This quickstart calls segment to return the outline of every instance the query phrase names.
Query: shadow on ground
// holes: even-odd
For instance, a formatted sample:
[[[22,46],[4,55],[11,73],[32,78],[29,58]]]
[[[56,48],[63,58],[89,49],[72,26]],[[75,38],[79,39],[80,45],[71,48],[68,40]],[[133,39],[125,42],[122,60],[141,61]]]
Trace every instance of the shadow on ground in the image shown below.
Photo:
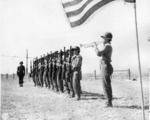
[[[82,100],[94,100],[101,99],[103,100],[108,99],[102,94],[96,93],[84,91],[82,91]],[[122,99],[120,98],[114,97],[113,99]]]
[[[135,109],[142,109],[142,107],[137,105],[133,105],[129,106],[113,106],[116,108],[122,108]],[[145,108],[143,109],[148,110],[149,109],[149,105],[143,107]]]

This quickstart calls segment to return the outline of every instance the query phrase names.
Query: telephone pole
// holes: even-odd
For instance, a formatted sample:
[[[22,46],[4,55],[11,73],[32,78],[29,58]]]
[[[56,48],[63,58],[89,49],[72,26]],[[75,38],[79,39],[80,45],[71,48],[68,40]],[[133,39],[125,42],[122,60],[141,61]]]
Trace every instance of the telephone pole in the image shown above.
[[[26,74],[28,74],[28,48],[26,51]]]

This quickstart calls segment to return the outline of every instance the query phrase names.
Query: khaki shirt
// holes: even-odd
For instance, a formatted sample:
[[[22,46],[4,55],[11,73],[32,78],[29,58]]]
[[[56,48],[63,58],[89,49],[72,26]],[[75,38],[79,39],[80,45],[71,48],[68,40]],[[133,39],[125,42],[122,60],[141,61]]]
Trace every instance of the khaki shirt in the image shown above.
[[[82,62],[82,56],[80,55],[75,55],[73,56],[71,62],[72,60],[72,66],[73,70],[81,70]]]
[[[111,45],[109,44],[105,44],[102,50],[98,51],[97,55],[103,58],[102,59],[102,60],[110,62],[112,61],[111,58],[112,54],[112,50],[113,50]]]
[[[47,60],[44,60],[44,70],[47,70],[47,64],[48,66]]]

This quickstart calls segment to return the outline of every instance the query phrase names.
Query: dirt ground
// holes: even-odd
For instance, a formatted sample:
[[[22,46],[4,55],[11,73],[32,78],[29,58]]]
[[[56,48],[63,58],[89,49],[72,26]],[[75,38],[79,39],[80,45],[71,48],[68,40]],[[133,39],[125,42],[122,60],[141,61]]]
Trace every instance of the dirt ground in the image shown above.
[[[123,80],[118,80],[114,79],[112,80],[113,96],[113,108],[104,108],[105,102],[106,100],[104,96],[102,87],[101,80],[82,80],[81,83],[83,93],[80,101],[76,101],[76,99],[67,97],[67,94],[58,94],[46,88],[34,87],[32,80],[26,79],[24,81],[24,87],[19,87],[18,83],[18,79],[9,79],[7,80],[2,78],[1,83],[1,112],[2,120],[142,120],[141,98],[140,89],[140,85],[139,81]],[[148,120],[149,108],[149,84],[148,78],[143,80],[144,96],[145,108],[145,112],[146,120]]]

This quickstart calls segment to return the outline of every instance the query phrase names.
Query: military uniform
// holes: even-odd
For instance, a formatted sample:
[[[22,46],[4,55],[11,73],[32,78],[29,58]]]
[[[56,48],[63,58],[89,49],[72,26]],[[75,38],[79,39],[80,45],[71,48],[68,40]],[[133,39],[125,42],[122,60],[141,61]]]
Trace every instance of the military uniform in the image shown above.
[[[42,86],[42,83],[43,85],[41,78],[42,71],[41,68],[41,60],[38,64],[38,76],[39,86],[43,87]]]
[[[58,60],[54,59],[53,62],[53,68],[52,77],[54,85],[55,90],[58,92],[59,90],[58,89],[57,76],[57,70],[56,61]]]
[[[111,81],[110,76],[111,76],[113,72],[113,68],[110,62],[111,62],[112,48],[113,47],[109,44],[106,44],[103,49],[104,50],[99,51],[97,55],[102,57],[101,61],[100,62],[100,67],[101,71],[102,81],[104,92],[106,96],[109,101],[112,101],[112,92]]]
[[[23,87],[23,83],[24,83],[23,79],[25,74],[25,68],[22,61],[20,62],[20,66],[17,67],[17,74],[19,78],[19,83],[20,87]]]
[[[66,73],[67,73],[67,63],[66,65],[67,62],[65,58],[64,60],[63,63],[64,61],[62,68],[62,79],[64,82],[63,83],[64,87],[68,94],[70,94],[70,91],[69,86],[67,81],[67,77],[68,77]],[[66,53],[65,52],[65,54],[66,54]]]
[[[37,84],[35,74],[36,71],[35,66],[35,60],[33,63],[32,76],[34,84],[35,87]]]
[[[111,80],[110,78],[113,72],[113,68],[111,64],[111,62],[112,50],[113,50],[111,45],[110,42],[111,41],[113,36],[112,35],[111,33],[107,32],[108,33],[104,33],[106,34],[100,37],[104,38],[104,45],[102,50],[98,50],[96,47],[97,55],[99,56],[103,59],[100,60],[100,66],[102,79],[102,83],[105,96],[106,96],[108,101],[106,103],[107,107],[112,107],[112,91]]]
[[[48,74],[48,72],[47,61],[48,60],[44,59],[44,63],[43,70],[44,68],[43,77],[43,82],[44,82],[46,87],[49,87]]]
[[[78,98],[76,99],[79,100],[80,98],[81,90],[81,86],[80,82],[81,78],[81,71],[82,61],[82,57],[79,53],[78,55],[74,55],[72,58],[72,76],[73,74],[72,78],[72,82],[74,91]],[[77,47],[73,49],[77,50],[77,48],[80,49]]]
[[[35,68],[35,79],[38,86],[40,86],[39,75],[39,66],[38,61],[39,63],[38,59],[36,59]]]
[[[52,73],[53,75],[53,64],[51,60],[49,60],[49,69],[48,73],[50,85],[51,88],[52,86],[52,91],[54,89],[54,85],[53,78]]]
[[[61,65],[62,61],[60,58],[60,56],[57,60],[57,80],[59,91],[63,92],[64,89],[63,86],[62,73],[62,63]]]
[[[66,62],[69,64],[66,64],[66,85],[68,93],[70,94],[71,91],[71,97],[74,97],[75,95],[73,88],[72,81],[72,75],[71,64],[69,63],[69,59],[70,55],[66,60]]]

